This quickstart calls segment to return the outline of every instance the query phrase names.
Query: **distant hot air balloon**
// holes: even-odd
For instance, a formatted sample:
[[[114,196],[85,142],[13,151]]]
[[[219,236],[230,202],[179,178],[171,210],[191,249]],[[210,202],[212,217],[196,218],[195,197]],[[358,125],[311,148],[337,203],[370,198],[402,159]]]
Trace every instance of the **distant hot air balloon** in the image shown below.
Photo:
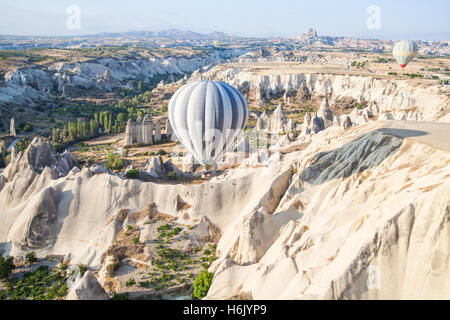
[[[405,68],[406,66],[414,57],[417,54],[418,48],[417,44],[415,42],[406,40],[403,40],[396,43],[393,48],[393,55],[402,68]]]
[[[213,81],[197,81],[185,85],[176,91],[169,103],[168,110],[169,120],[174,132],[182,144],[188,149],[198,162],[205,166],[212,166],[223,154],[223,153],[231,148],[245,127],[247,122],[248,114],[248,107],[244,98],[238,90],[231,86],[223,82]]]

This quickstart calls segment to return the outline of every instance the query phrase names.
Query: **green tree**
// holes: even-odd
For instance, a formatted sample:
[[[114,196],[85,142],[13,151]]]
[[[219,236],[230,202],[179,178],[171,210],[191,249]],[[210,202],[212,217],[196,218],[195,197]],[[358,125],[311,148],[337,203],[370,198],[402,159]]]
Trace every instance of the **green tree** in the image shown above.
[[[33,130],[33,127],[29,124],[25,124],[23,128],[24,133],[25,132],[29,132]]]
[[[121,112],[121,114],[120,112],[117,116],[117,122],[121,125],[123,125],[126,121],[127,119],[126,114]]]
[[[177,180],[177,175],[175,171],[172,171],[168,173],[167,176],[169,179],[173,180]]]
[[[95,123],[94,119],[91,119],[90,121],[89,136],[93,137],[95,134]]]
[[[64,125],[62,135],[62,139],[64,143],[67,139],[67,127],[68,126]]]
[[[108,127],[108,132],[111,132],[112,128],[112,114],[109,114]]]
[[[206,296],[212,281],[214,274],[209,272],[206,270],[202,270],[194,282],[193,288],[193,298],[200,299],[201,299]]]
[[[142,90],[142,81],[139,81],[137,87],[138,91],[141,92]]]
[[[58,142],[57,139],[56,132],[55,128],[52,128],[52,140],[53,144],[56,144]]]
[[[135,280],[133,278],[129,278],[126,282],[125,284],[127,287],[131,287],[136,284]]]
[[[4,157],[6,152],[6,145],[4,140],[3,139],[0,143],[0,149],[2,153],[3,158]]]
[[[109,152],[107,162],[105,167],[108,169],[110,169],[119,170],[123,168],[123,161],[120,157],[115,154]]]
[[[31,265],[32,264],[36,262],[37,262],[37,257],[35,252],[33,251],[28,253],[27,253],[25,257],[26,262]]]
[[[108,126],[109,122],[108,117],[108,113],[105,113],[104,116],[104,121],[103,119],[104,126],[104,130],[105,132],[109,131],[109,127]]]
[[[13,257],[9,256],[8,255],[5,259],[4,257],[0,255],[0,279],[4,279],[8,278],[13,269],[15,269],[15,266],[13,262]]]
[[[137,179],[139,176],[139,171],[136,169],[131,169],[126,172],[126,177],[130,179]]]
[[[87,266],[83,264],[79,264],[78,266],[81,276],[83,276],[88,269],[88,267]]]
[[[82,136],[82,123],[80,118],[77,119],[76,132],[76,137],[78,137]]]

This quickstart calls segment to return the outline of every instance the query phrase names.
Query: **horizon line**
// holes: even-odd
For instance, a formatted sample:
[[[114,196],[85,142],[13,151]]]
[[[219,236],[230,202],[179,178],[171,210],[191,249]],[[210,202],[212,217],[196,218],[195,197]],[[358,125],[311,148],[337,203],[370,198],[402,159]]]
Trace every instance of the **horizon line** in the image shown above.
[[[224,35],[224,37],[229,37],[245,39],[259,39],[263,40],[272,39],[285,39],[294,38],[303,34],[305,32],[301,32],[295,35],[287,36],[276,35],[270,36],[256,36],[229,34],[225,32],[216,30],[208,33],[199,32],[188,29],[170,28],[157,30],[141,30],[119,31],[106,31],[73,35],[42,35],[20,34],[0,34],[0,37],[13,37],[58,38],[79,38],[97,36],[105,34],[123,34],[145,32],[152,33],[156,33],[168,31],[172,31],[189,32],[204,36],[211,35],[215,33],[220,33]],[[319,34],[318,37],[345,38],[363,40],[392,41],[398,41],[400,40],[392,39],[370,38],[370,36],[362,35],[358,36],[344,35],[331,35]],[[441,42],[450,41],[450,40],[426,40],[417,38],[411,39],[413,37],[409,36],[408,37],[404,37],[415,41],[432,42]]]

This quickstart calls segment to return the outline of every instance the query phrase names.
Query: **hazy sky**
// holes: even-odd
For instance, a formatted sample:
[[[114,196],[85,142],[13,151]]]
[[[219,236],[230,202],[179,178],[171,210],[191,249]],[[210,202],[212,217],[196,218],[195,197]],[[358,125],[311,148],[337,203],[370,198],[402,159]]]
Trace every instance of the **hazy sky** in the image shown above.
[[[303,32],[310,27],[314,27],[321,35],[346,36],[354,36],[366,38],[397,39],[450,40],[450,0],[322,0],[227,0],[223,1],[211,0],[75,0],[68,1],[63,0],[0,0],[0,34],[29,35],[76,35],[106,32],[143,31],[156,31],[169,28],[176,28],[205,33],[219,30],[232,35],[253,36],[292,36]],[[80,9],[80,29],[69,29],[66,25],[68,17],[67,8],[72,5],[77,5]],[[367,22],[371,15],[367,13],[367,8],[375,4],[380,10],[379,29],[368,29]]]

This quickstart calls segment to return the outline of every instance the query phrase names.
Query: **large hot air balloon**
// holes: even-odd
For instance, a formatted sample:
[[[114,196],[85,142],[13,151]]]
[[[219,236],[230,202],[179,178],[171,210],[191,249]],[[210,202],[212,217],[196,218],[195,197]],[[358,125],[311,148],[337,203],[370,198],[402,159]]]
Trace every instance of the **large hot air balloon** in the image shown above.
[[[185,85],[177,90],[169,102],[168,111],[169,120],[174,132],[180,141],[191,153],[199,163],[207,167],[213,165],[223,154],[223,153],[231,148],[245,127],[247,122],[248,114],[248,107],[244,98],[238,90],[231,86],[223,82],[213,81],[197,81]]]
[[[413,59],[416,54],[418,50],[418,46],[415,42],[406,40],[403,40],[396,43],[393,48],[393,55],[402,68],[405,68],[408,63]]]

